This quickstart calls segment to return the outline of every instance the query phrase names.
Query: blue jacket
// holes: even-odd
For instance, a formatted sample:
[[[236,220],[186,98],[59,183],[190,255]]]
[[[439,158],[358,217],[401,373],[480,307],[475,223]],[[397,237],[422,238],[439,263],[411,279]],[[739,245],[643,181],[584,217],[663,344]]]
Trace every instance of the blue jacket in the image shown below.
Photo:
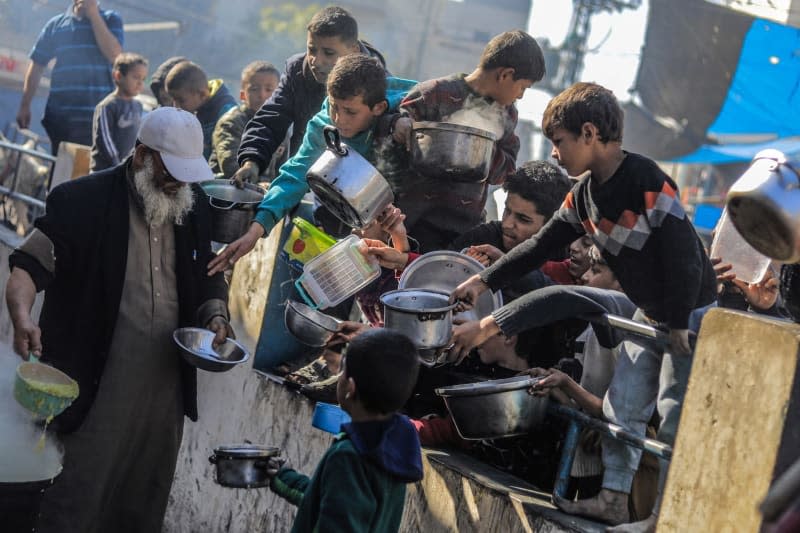
[[[323,102],[322,108],[308,123],[302,146],[294,156],[281,167],[278,177],[272,182],[268,191],[258,208],[254,219],[265,228],[265,235],[270,233],[275,224],[297,205],[309,189],[306,179],[307,171],[326,149],[326,145],[323,135],[323,127],[333,124],[328,112],[328,99]],[[388,112],[396,110],[403,96],[417,83],[411,80],[389,77],[387,81],[387,100],[389,104]],[[373,146],[374,132],[371,128],[349,139],[344,139],[347,145],[368,159]]]
[[[290,126],[294,126],[290,142],[290,155],[294,155],[302,144],[307,123],[319,110],[326,96],[326,87],[315,79],[309,68],[305,52],[290,57],[287,61],[278,86],[272,96],[259,110],[249,123],[243,135],[237,159],[241,166],[245,160],[253,160],[258,164],[260,173],[264,172],[268,166],[275,151],[285,138]],[[385,61],[381,54],[367,42],[360,41],[360,53],[366,54],[378,59],[385,66]]]

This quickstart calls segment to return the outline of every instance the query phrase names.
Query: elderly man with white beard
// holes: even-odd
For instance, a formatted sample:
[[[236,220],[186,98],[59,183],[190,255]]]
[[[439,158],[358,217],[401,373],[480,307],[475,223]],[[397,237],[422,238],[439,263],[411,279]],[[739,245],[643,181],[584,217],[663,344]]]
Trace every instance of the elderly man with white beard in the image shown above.
[[[213,177],[204,156],[201,126],[193,114],[166,106],[149,113],[143,120],[133,154],[120,165],[55,187],[47,198],[46,214],[35,222],[36,230],[10,257],[11,275],[5,292],[14,330],[14,348],[23,358],[32,353],[78,380],[81,395],[54,423],[65,447],[64,470],[45,495],[37,532],[160,532],[183,431],[183,416],[197,420],[196,372],[181,359],[172,340],[173,329],[185,326],[202,326],[216,332],[215,344],[234,334],[228,322],[227,287],[221,274],[208,277],[205,268],[211,258],[209,200],[196,182]],[[39,326],[32,320],[31,311],[36,291],[46,291]]]

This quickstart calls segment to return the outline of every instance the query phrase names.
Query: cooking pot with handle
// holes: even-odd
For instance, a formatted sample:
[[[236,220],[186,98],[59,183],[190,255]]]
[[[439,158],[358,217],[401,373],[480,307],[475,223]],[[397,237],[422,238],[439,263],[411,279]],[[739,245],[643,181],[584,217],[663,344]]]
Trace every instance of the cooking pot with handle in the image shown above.
[[[770,149],[759,152],[748,169],[730,188],[727,198],[727,209],[729,217],[740,234],[751,246],[764,255],[790,264],[800,261],[800,161],[790,161],[782,152]]]
[[[483,182],[488,178],[496,137],[492,132],[467,126],[442,122],[429,122],[416,122],[412,125],[411,148],[411,165],[416,171],[425,176],[463,182]]]
[[[221,179],[216,179],[204,182],[200,184],[208,197],[211,208],[212,224],[212,241],[228,244],[234,241],[246,233],[251,224],[258,206],[266,193],[265,189],[246,182],[241,190],[227,180]]]
[[[354,228],[363,228],[375,220],[386,207],[395,200],[389,184],[375,167],[359,154],[342,142],[338,130],[331,126],[325,126],[323,133],[328,148],[309,169],[306,176],[309,186],[319,201],[344,223]]]
[[[413,342],[418,349],[425,350],[445,347],[449,342],[452,331],[452,313],[456,304],[449,304],[449,295],[444,292],[422,289],[400,289],[385,293],[379,298],[384,307],[384,327],[404,334]]]

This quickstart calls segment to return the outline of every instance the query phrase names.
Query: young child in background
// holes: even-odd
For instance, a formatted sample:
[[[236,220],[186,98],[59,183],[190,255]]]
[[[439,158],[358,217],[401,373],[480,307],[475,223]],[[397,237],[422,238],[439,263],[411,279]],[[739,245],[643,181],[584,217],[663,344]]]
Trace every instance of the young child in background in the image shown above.
[[[584,235],[569,244],[569,257],[562,261],[547,261],[542,265],[541,270],[556,283],[569,285],[582,284],[583,274],[587,272],[590,266],[589,250],[592,246],[592,239],[588,236]]]
[[[148,69],[148,60],[139,54],[127,52],[118,55],[114,61],[112,74],[116,89],[102,100],[96,107],[93,119],[91,161],[91,171],[96,172],[116,165],[125,159],[134,146],[143,112],[142,104],[135,98],[143,89]]]
[[[172,68],[177,64],[188,60],[188,58],[181,56],[174,56],[169,58],[159,65],[153,73],[150,82],[150,88],[153,95],[156,99],[159,107],[174,106],[174,102],[167,92],[165,84],[167,75]]]
[[[591,174],[579,180],[567,197],[561,209],[537,235],[522,244],[487,269],[463,283],[453,293],[452,298],[473,303],[485,289],[496,290],[543,263],[551,252],[585,234],[590,235],[627,295],[639,307],[633,319],[650,324],[660,324],[669,329],[669,348],[625,340],[604,405],[605,418],[643,437],[656,403],[662,419],[657,439],[673,445],[693,357],[688,333],[698,331],[703,314],[716,303],[716,283],[713,268],[681,204],[676,185],[653,161],[622,149],[623,112],[611,91],[592,83],[577,83],[554,98],[544,112],[542,129],[553,144],[553,156],[573,177],[590,170]],[[610,440],[603,448],[605,470],[603,488],[596,498],[573,502],[555,501],[565,512],[592,517],[614,525],[628,522],[627,499],[642,452]],[[655,530],[658,503],[652,516],[632,528],[644,531]],[[663,464],[659,488],[663,490],[667,467]]]
[[[242,136],[247,124],[261,107],[273,94],[279,84],[280,72],[273,64],[265,61],[254,61],[247,65],[243,70],[241,74],[240,104],[223,115],[217,122],[212,135],[213,152],[209,160],[212,170],[217,174],[222,173],[226,178],[230,178],[239,168],[237,156]],[[264,174],[271,179],[275,176],[274,172],[276,161],[280,159],[285,149],[285,145],[276,151]],[[258,182],[258,175],[254,178]]]
[[[396,121],[393,134],[395,140],[409,146],[413,121],[448,121],[493,131],[497,136],[487,180],[475,183],[453,181],[439,176],[421,176],[414,173],[399,174],[396,178],[386,176],[393,188],[397,205],[408,217],[406,221],[409,231],[420,243],[422,252],[444,249],[465,230],[482,222],[489,184],[502,184],[505,178],[515,170],[515,162],[520,144],[514,132],[519,117],[514,102],[523,96],[525,90],[544,77],[545,71],[544,57],[538,44],[531,36],[521,31],[509,31],[494,37],[485,47],[477,67],[469,74],[456,74],[420,83],[406,96],[400,106],[403,117]]]
[[[212,152],[212,135],[218,121],[225,113],[236,106],[236,101],[221,79],[208,80],[207,76],[201,67],[191,61],[184,61],[178,63],[170,69],[165,80],[165,86],[176,107],[195,114],[202,125],[204,144],[204,156],[208,159]]]
[[[399,529],[405,501],[406,484],[421,480],[423,476],[421,451],[417,432],[407,417],[397,412],[407,401],[415,384],[419,367],[418,356],[413,344],[407,337],[389,330],[375,328],[358,334],[349,342],[337,386],[337,397],[340,405],[350,416],[352,421],[341,426],[342,431],[320,461],[313,476],[309,478],[287,467],[279,468],[269,487],[277,494],[298,506],[292,532],[331,531],[364,532],[391,532]],[[275,460],[271,464],[273,472],[279,465]]]

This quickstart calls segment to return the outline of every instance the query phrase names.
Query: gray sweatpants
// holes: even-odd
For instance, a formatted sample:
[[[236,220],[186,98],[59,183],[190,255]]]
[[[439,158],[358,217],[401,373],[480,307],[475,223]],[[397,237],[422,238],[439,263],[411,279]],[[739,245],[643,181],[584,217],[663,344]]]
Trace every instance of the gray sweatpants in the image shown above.
[[[682,404],[693,360],[693,355],[674,355],[656,344],[636,339],[623,341],[612,380],[603,402],[603,413],[607,420],[623,427],[635,434],[645,438],[646,427],[656,407],[661,418],[657,439],[670,445],[674,444]],[[603,487],[615,491],[630,493],[632,481],[639,464],[642,451],[611,438],[604,438],[602,444],[602,459],[604,468]],[[689,329],[696,333],[704,314],[717,304],[713,303],[707,306],[693,310],[689,319]],[[632,319],[647,323],[644,313],[638,309]],[[662,471],[666,469],[662,463]]]

